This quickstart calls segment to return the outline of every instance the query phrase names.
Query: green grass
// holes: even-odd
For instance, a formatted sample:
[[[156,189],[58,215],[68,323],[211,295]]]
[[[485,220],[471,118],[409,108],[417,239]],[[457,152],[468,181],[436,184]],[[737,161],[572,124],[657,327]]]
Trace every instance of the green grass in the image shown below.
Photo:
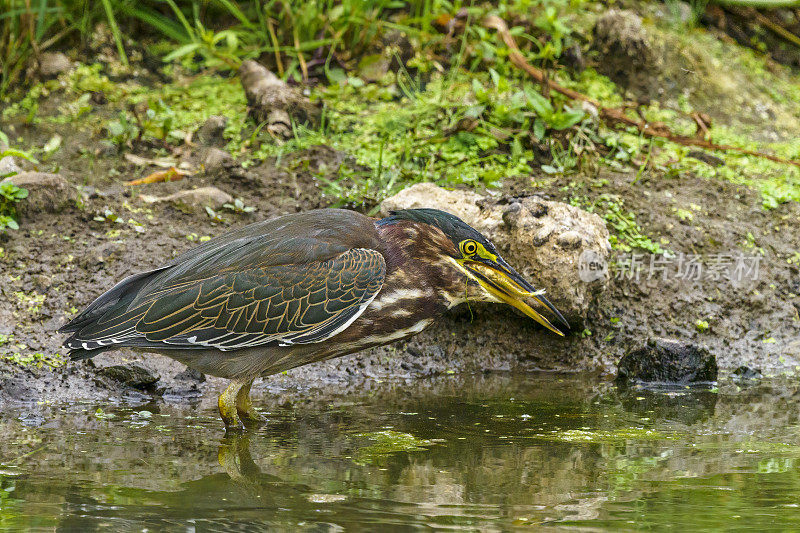
[[[354,163],[341,166],[337,178],[327,184],[328,192],[343,204],[376,205],[385,197],[412,183],[430,181],[449,186],[464,184],[475,187],[493,187],[505,180],[530,178],[534,156],[527,138],[537,115],[527,102],[523,91],[476,76],[451,76],[433,75],[424,89],[403,88],[402,76],[395,80],[390,73],[383,84],[344,85],[334,84],[316,89],[314,97],[324,100],[326,107],[325,125],[315,131],[298,127],[294,138],[282,145],[264,138],[252,153],[252,158],[276,157],[314,145],[326,145],[351,155]]]
[[[452,11],[453,5],[449,0],[412,0],[404,3],[394,0],[326,0],[319,2],[296,0],[242,1],[230,0],[144,0],[137,2],[122,0],[2,0],[0,14],[0,97],[6,95],[13,85],[22,79],[29,59],[53,46],[83,44],[89,41],[98,23],[103,23],[109,31],[121,64],[127,67],[130,43],[126,37],[135,29],[137,35],[170,41],[177,44],[166,57],[170,60],[200,56],[208,67],[236,68],[242,60],[268,54],[275,58],[275,67],[281,76],[300,79],[306,76],[310,62],[318,64],[321,58],[327,68],[333,58],[338,62],[358,57],[387,29],[397,28],[417,34],[431,32],[433,18],[442,12]],[[324,48],[324,55],[320,58],[317,53]]]
[[[0,184],[0,234],[4,233],[7,229],[15,230],[19,228],[17,218],[17,204],[25,199],[28,195],[28,191],[9,182]],[[0,153],[0,159],[5,155],[8,151]]]

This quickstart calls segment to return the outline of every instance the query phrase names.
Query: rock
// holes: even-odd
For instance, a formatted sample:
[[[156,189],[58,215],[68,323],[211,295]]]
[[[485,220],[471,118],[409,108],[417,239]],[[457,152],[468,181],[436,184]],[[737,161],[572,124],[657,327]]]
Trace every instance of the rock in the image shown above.
[[[228,151],[213,147],[206,152],[203,163],[206,171],[212,172],[220,169],[224,169],[235,165],[236,163],[234,159]]]
[[[576,231],[567,231],[560,234],[557,239],[557,243],[561,246],[565,248],[571,248],[573,249],[578,247],[581,245],[582,237],[580,233]]]
[[[53,281],[51,277],[44,274],[37,274],[33,276],[33,283],[37,291],[43,294],[46,294],[47,290],[53,285]]]
[[[185,381],[201,383],[206,381],[206,378],[204,374],[196,370],[187,367],[186,369],[179,373],[175,375],[174,379],[178,381]]]
[[[22,168],[18,165],[14,157],[10,156],[7,156],[0,159],[0,178],[8,176],[22,172]],[[2,150],[1,146],[0,150]]]
[[[0,379],[0,396],[12,401],[19,402],[33,402],[36,397],[36,392],[25,383],[25,376],[14,375],[5,379]]]
[[[38,71],[40,76],[47,79],[56,77],[61,74],[67,71],[72,67],[72,63],[66,55],[60,52],[44,52],[39,57],[39,66]]]
[[[385,216],[394,210],[428,207],[442,209],[458,216],[468,223],[473,225],[481,223],[481,209],[477,204],[485,198],[470,190],[456,190],[452,191],[442,188],[430,183],[420,183],[404,189],[395,195],[385,200],[381,207],[381,213]]]
[[[745,382],[754,380],[758,380],[764,378],[760,370],[751,368],[747,366],[740,366],[733,371],[732,376],[733,380],[739,382]]]
[[[591,303],[608,284],[607,271],[586,281],[581,276],[581,258],[588,254],[606,265],[611,249],[608,239],[609,234],[604,221],[598,216],[563,203],[549,201],[534,197],[520,198],[507,203],[466,190],[449,191],[429,183],[420,183],[412,186],[385,200],[381,207],[384,216],[393,210],[424,207],[438,208],[457,215],[491,240],[506,260],[537,287],[546,289],[548,298],[562,313],[574,327],[579,327],[585,320]]]
[[[158,197],[146,195],[140,195],[140,199],[145,202],[153,204],[158,203],[171,203],[181,207],[185,207],[193,209],[197,208],[208,207],[215,209],[221,208],[224,204],[233,202],[233,197],[227,193],[213,186],[180,191],[164,197]]]
[[[641,18],[635,13],[629,10],[609,9],[598,19],[593,32],[594,38],[592,48],[600,54],[596,69],[616,83],[629,89],[646,100],[657,96],[660,65],[659,56],[654,49],[650,37],[643,27]]]
[[[298,90],[289,86],[265,67],[253,60],[245,60],[239,70],[240,79],[246,95],[250,111],[257,122],[266,122],[268,131],[274,135],[289,138],[292,134],[292,121],[300,123],[308,123],[313,127],[318,126],[321,115],[321,108],[313,103]]]
[[[25,218],[42,212],[51,213],[57,213],[74,201],[76,196],[75,192],[64,177],[59,175],[39,172],[21,172],[2,181],[11,182],[21,188],[27,189],[29,193],[28,197],[16,204],[17,211],[21,217]]]
[[[689,384],[696,383],[708,383],[716,381],[718,373],[718,368],[715,356],[706,349],[691,343],[668,339],[657,338],[649,340],[647,344],[623,356],[618,365],[617,381],[625,383]]]
[[[127,363],[127,364],[108,366],[99,370],[101,374],[128,386],[139,389],[145,389],[154,384],[160,379],[158,375],[154,373],[142,366],[134,363]]]
[[[224,143],[223,133],[228,123],[228,118],[224,116],[212,115],[207,119],[199,129],[195,132],[194,137],[200,144],[208,145],[212,145]]]

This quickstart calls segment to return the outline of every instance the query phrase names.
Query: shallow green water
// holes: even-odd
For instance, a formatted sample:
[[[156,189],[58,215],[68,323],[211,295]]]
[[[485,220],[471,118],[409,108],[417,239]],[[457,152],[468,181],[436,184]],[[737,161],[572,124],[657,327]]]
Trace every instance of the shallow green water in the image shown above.
[[[625,391],[582,377],[494,375],[466,380],[453,378],[402,385],[373,385],[371,392],[342,392],[325,399],[317,397],[270,409],[268,425],[247,437],[224,439],[215,413],[208,408],[159,404],[108,406],[31,407],[7,409],[0,417],[0,530],[228,531],[233,530],[339,531],[344,530],[393,531],[444,529],[495,531],[559,528],[587,531],[610,529],[743,530],[800,530],[800,393],[796,384],[768,382],[740,389],[729,383],[718,391],[670,392]]]

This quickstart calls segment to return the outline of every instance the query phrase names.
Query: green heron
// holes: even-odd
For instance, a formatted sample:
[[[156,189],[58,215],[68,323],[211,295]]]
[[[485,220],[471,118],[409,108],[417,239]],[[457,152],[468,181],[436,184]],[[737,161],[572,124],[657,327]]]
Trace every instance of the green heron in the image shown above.
[[[486,238],[456,216],[436,209],[405,209],[378,220],[348,210],[326,209],[287,215],[239,228],[190,250],[160,268],[128,277],[100,296],[59,332],[72,334],[64,343],[74,361],[123,346],[163,354],[202,372],[232,380],[218,400],[221,417],[229,429],[260,422],[249,398],[254,378],[408,338],[422,331],[442,312],[468,300],[508,303],[556,334],[564,335],[525,301],[529,296],[548,308],[568,328],[566,320],[548,300],[508,264]]]

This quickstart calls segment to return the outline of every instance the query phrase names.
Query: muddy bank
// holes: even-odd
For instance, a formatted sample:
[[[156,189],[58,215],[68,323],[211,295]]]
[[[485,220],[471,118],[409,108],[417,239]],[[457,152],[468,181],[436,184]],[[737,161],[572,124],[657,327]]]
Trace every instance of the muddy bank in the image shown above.
[[[617,358],[653,336],[670,337],[707,345],[726,371],[744,365],[769,373],[792,371],[798,363],[796,303],[789,295],[799,292],[796,266],[776,259],[799,247],[792,221],[800,215],[797,205],[789,202],[772,211],[762,210],[759,195],[743,187],[714,183],[689,175],[665,180],[650,176],[632,189],[633,174],[604,172],[591,179],[603,179],[608,192],[621,195],[655,234],[670,236],[670,247],[679,252],[727,253],[739,249],[749,234],[758,235],[757,245],[763,253],[759,280],[744,286],[733,286],[728,280],[693,282],[669,276],[665,279],[611,275],[610,286],[592,303],[585,328],[563,339],[547,334],[523,316],[499,306],[477,305],[455,309],[430,329],[410,341],[295,370],[266,380],[260,387],[269,394],[281,389],[301,390],[327,383],[363,383],[370,380],[402,380],[442,374],[533,370],[588,371],[614,375]],[[181,365],[159,356],[140,356],[124,350],[98,356],[92,362],[63,362],[57,329],[75,312],[124,276],[159,265],[203,238],[242,224],[283,213],[328,206],[307,167],[333,168],[344,156],[321,147],[298,155],[278,166],[272,161],[248,170],[237,166],[199,173],[184,181],[147,185],[147,194],[163,196],[191,187],[214,186],[241,198],[245,205],[258,207],[254,213],[224,213],[227,224],[217,223],[204,212],[170,204],[150,206],[137,199],[137,193],[110,182],[103,172],[91,177],[82,192],[82,206],[25,219],[23,228],[6,236],[0,261],[0,273],[6,281],[0,288],[5,305],[0,311],[3,345],[1,398],[6,401],[54,401],[84,398],[141,398],[155,396],[178,399],[207,396],[207,390],[221,387],[218,381],[188,374]],[[547,190],[510,184],[494,201],[535,194],[544,198],[566,199],[558,181]],[[152,383],[136,382],[102,369],[136,362],[153,376]],[[676,201],[699,205],[692,225],[675,224],[673,209]],[[123,159],[112,160],[121,175],[135,175],[137,169]],[[86,174],[63,170],[72,184]],[[710,321],[705,331],[696,326],[699,319]],[[100,214],[117,213],[118,223]]]

